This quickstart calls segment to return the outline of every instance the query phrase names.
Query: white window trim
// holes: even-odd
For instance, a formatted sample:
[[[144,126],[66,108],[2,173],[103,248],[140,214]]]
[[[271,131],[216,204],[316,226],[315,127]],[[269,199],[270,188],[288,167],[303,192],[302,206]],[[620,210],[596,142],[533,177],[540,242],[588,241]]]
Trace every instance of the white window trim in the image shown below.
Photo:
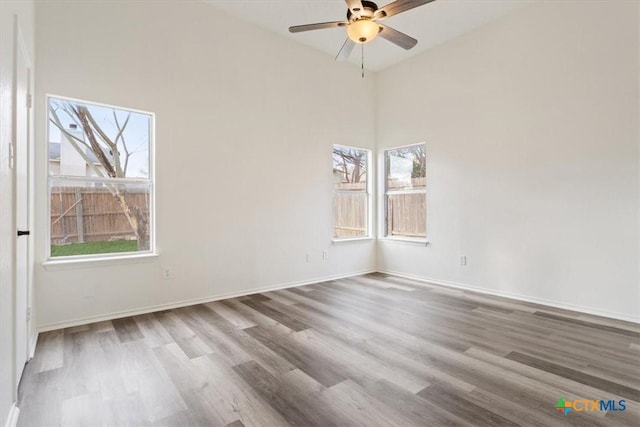
[[[356,237],[337,239],[335,237],[332,241],[333,244],[354,243],[357,242],[369,241],[373,241],[375,237],[368,236],[370,237]]]
[[[395,190],[387,191],[386,172],[386,152],[415,146],[424,145],[427,149],[427,144],[424,140],[423,142],[408,144],[380,149],[378,153],[378,169],[379,171],[377,184],[378,188],[378,232],[377,240],[383,242],[389,242],[425,246],[429,244],[427,229],[427,236],[423,237],[394,236],[386,234],[387,228],[386,195],[391,194],[424,193],[425,197],[428,195],[427,188],[421,189],[410,188],[406,190]],[[427,219],[425,215],[424,221],[427,225]]]
[[[414,238],[398,236],[391,236],[387,237],[378,237],[378,241],[385,243],[398,243],[403,244],[423,246],[427,246],[430,242],[425,238]]]
[[[337,144],[333,144],[332,151],[334,147],[340,148],[353,149],[366,152],[367,178],[366,190],[361,192],[366,194],[367,199],[366,206],[366,236],[340,238],[332,237],[332,243],[334,244],[339,243],[360,242],[374,239],[373,232],[373,208],[373,182],[375,178],[373,167],[373,159],[372,150],[349,145]],[[336,190],[334,185],[332,194],[341,193],[354,193],[354,191],[344,190]],[[332,219],[332,235],[335,224]]]
[[[71,269],[86,268],[93,268],[110,266],[115,265],[144,263],[157,261],[159,254],[148,251],[139,251],[141,252],[98,254],[102,257],[84,256],[76,256],[56,257],[42,263],[43,267],[48,271],[55,271]]]
[[[77,267],[81,265],[87,266],[107,265],[142,261],[146,259],[155,259],[158,254],[156,248],[156,208],[155,204],[156,196],[155,155],[155,130],[156,120],[155,113],[147,111],[53,94],[46,94],[44,100],[46,127],[46,149],[44,153],[46,169],[46,185],[47,189],[46,212],[45,222],[46,226],[46,252],[45,261],[41,264],[48,270],[53,270]],[[149,197],[150,247],[148,251],[125,252],[85,255],[57,257],[51,257],[51,186],[49,182],[53,179],[58,180],[127,183],[150,183]],[[152,118],[149,130],[149,179],[131,178],[72,177],[68,176],[50,176],[49,160],[50,127],[49,122],[49,99],[59,99],[72,102],[87,104],[133,112],[148,115]]]

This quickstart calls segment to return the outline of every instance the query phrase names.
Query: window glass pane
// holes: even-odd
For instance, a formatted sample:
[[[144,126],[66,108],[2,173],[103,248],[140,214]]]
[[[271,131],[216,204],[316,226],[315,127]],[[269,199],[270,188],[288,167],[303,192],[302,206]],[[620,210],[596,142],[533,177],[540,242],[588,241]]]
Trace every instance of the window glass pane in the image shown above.
[[[150,247],[150,205],[151,183],[147,182],[131,183],[107,183],[88,180],[78,181],[69,181],[50,179],[51,209],[50,227],[51,237],[51,257],[99,254],[106,253],[148,251]]]
[[[49,173],[53,176],[140,178],[149,178],[151,123],[151,115],[112,107],[53,98],[49,98]]]
[[[367,204],[368,197],[366,193],[362,192],[336,192],[334,195],[334,238],[342,238],[363,237],[367,236]]]
[[[385,157],[385,164],[387,187],[388,190],[394,190],[406,188],[423,188],[426,184],[426,153],[424,144],[411,146],[387,151]]]
[[[386,199],[387,211],[387,225],[386,236],[392,236],[417,237],[426,238],[426,193],[405,193],[403,194],[397,194],[387,195]]]
[[[340,190],[344,190],[367,191],[367,172],[368,168],[367,161],[367,151],[348,147],[344,147],[334,146],[333,151],[333,170],[335,182],[335,189]]]

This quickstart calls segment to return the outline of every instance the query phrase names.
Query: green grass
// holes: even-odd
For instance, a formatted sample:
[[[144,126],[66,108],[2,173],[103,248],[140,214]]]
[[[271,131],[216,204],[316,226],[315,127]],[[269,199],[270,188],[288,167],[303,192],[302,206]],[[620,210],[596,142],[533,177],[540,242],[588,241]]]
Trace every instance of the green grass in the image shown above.
[[[137,245],[137,241],[133,240],[116,240],[114,241],[93,242],[79,243],[75,243],[63,245],[51,245],[51,257],[99,254],[125,252],[134,252],[138,250]]]

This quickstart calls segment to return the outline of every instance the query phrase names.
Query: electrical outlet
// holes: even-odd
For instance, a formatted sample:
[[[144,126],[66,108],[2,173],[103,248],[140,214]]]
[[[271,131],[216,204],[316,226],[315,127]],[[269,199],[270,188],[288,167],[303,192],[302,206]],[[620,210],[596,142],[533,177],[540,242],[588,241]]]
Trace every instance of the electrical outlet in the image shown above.
[[[461,256],[460,259],[460,265],[462,266],[466,266],[467,264],[467,257],[465,256]]]
[[[165,267],[163,271],[163,275],[164,279],[170,279],[172,276],[172,272],[171,268],[167,267]]]
[[[311,253],[307,252],[306,255],[306,262],[309,263],[311,262]]]
[[[26,320],[29,321],[31,320],[32,307],[28,307],[26,313]]]
[[[325,260],[325,261],[329,259],[329,254],[327,250],[324,250],[323,253],[323,260]]]

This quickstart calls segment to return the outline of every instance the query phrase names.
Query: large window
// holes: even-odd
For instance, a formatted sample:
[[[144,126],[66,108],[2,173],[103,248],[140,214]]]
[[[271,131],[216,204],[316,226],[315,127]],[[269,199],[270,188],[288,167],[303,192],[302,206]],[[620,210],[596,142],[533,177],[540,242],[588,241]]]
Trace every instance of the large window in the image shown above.
[[[369,226],[369,159],[370,155],[368,150],[336,145],[333,149],[333,171],[335,183],[334,188],[334,239],[341,239],[370,237]]]
[[[49,97],[48,169],[50,232],[50,258],[154,251],[153,222],[153,175],[152,166],[153,114],[61,98]]]
[[[384,199],[385,221],[384,236],[391,237],[426,239],[426,149],[425,144],[418,144],[385,151],[385,195]]]

